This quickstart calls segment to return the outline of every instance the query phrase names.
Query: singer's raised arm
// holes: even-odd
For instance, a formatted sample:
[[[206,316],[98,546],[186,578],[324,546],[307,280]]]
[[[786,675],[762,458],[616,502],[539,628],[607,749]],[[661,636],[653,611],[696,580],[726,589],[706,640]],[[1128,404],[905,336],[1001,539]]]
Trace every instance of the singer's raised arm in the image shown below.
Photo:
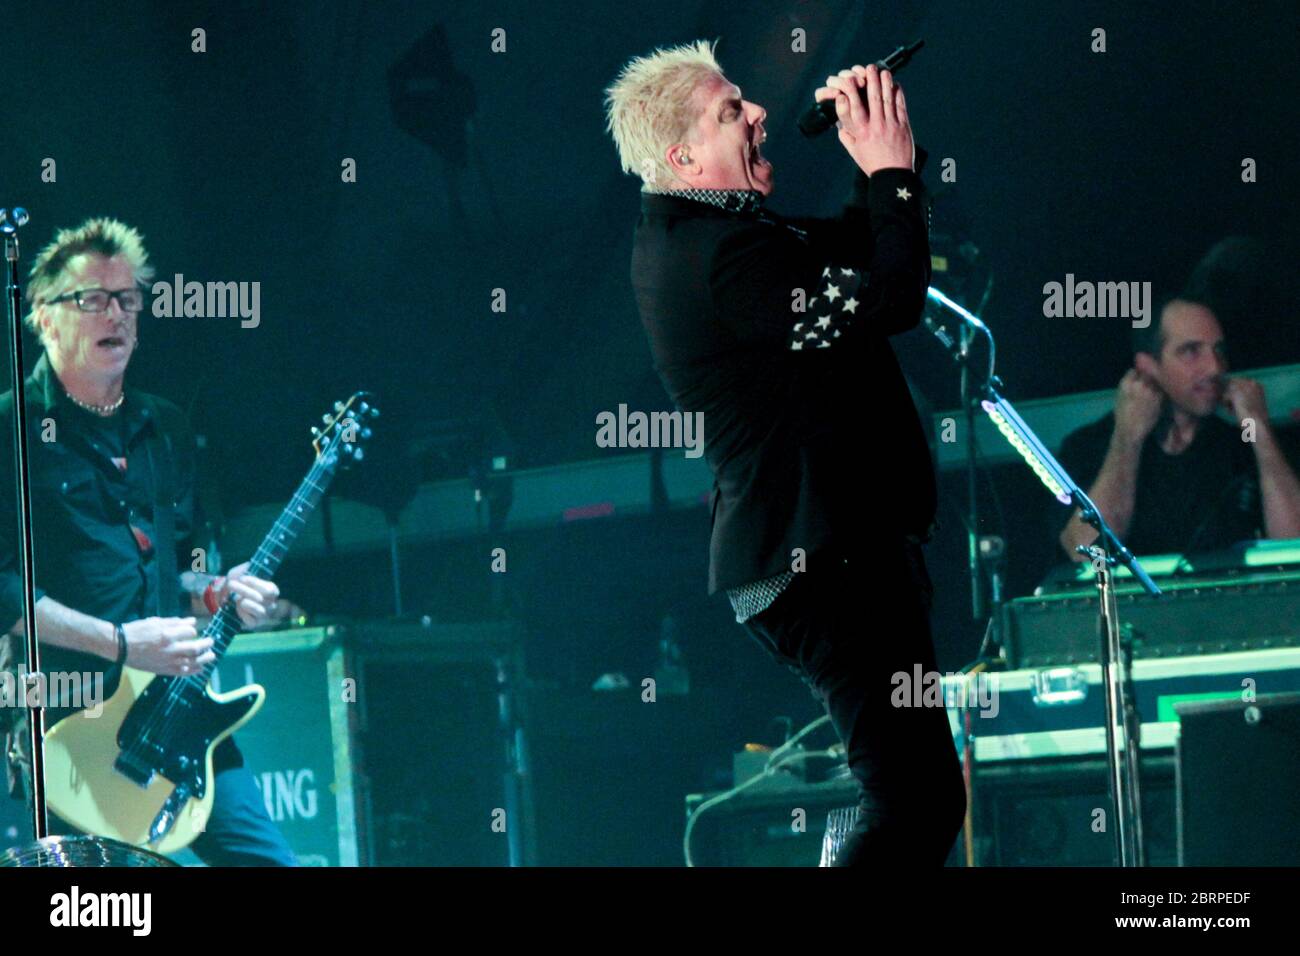
[[[712,257],[710,288],[718,317],[737,337],[754,344],[805,351],[832,347],[861,333],[891,335],[914,328],[920,319],[930,278],[930,266],[925,189],[918,175],[905,169],[884,169],[869,179],[859,171],[843,215],[834,219],[740,222],[721,236]]]

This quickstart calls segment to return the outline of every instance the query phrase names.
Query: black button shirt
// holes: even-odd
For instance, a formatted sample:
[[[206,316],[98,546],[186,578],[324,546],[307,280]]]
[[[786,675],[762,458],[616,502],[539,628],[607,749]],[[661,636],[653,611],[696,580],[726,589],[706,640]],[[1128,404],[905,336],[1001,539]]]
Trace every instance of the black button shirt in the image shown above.
[[[122,406],[109,419],[94,415],[71,402],[43,354],[27,381],[29,459],[36,600],[46,595],[71,608],[115,624],[150,616],[189,616],[189,606],[175,570],[190,568],[194,518],[195,444],[182,410],[163,398],[127,388]],[[14,487],[13,392],[0,395],[0,627],[7,631],[24,614]],[[114,694],[121,671],[106,659],[41,642],[41,669],[47,672],[104,673],[104,695]],[[15,792],[17,764],[31,764],[26,754],[25,711],[12,709],[8,738],[11,760],[8,786]],[[213,752],[214,773],[243,764],[233,737],[227,738]],[[24,657],[22,639],[0,633],[0,668],[8,669]],[[158,504],[170,505],[170,536],[159,530]],[[161,562],[161,548],[175,548],[176,562]],[[51,724],[69,712],[55,708],[46,713]],[[161,564],[170,564],[172,573],[162,574]]]
[[[28,380],[29,459],[36,597],[46,595],[71,608],[115,624],[153,615],[170,616],[183,612],[179,580],[159,583],[158,547],[177,548],[178,569],[190,566],[189,536],[193,523],[193,442],[179,408],[155,396],[128,389],[123,404],[113,416],[104,419],[79,407],[68,398],[44,355]],[[23,613],[13,484],[12,393],[0,397],[0,515],[0,628],[8,629]],[[105,659],[43,643],[42,669],[88,671],[105,669]],[[160,480],[164,497],[174,502],[173,541],[160,542],[154,507]]]

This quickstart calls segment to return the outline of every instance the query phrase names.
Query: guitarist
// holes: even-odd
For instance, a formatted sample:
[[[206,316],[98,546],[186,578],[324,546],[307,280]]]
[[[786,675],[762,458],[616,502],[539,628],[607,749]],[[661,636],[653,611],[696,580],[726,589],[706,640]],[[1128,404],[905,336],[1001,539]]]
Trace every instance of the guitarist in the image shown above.
[[[27,321],[45,350],[26,382],[37,627],[45,673],[103,673],[103,699],[112,695],[124,665],[162,675],[192,675],[214,660],[211,639],[198,637],[196,615],[213,612],[231,595],[246,628],[263,624],[278,602],[278,586],[248,574],[245,563],[193,593],[182,591],[177,555],[188,568],[194,515],[195,445],[182,410],[165,399],[124,386],[125,371],[138,344],[137,325],[145,285],[154,274],[138,231],[118,221],[101,217],[60,233],[36,258],[29,276]],[[225,739],[213,753],[215,796],[210,820],[191,848],[209,865],[295,865],[292,851],[272,821],[232,738]],[[22,656],[23,610],[17,523],[13,513],[12,391],[0,398],[0,516],[0,628],[0,669],[12,669]],[[31,770],[24,710],[7,707],[12,723],[8,737],[11,793]],[[52,700],[47,725],[68,714]],[[51,815],[51,833],[73,829]]]

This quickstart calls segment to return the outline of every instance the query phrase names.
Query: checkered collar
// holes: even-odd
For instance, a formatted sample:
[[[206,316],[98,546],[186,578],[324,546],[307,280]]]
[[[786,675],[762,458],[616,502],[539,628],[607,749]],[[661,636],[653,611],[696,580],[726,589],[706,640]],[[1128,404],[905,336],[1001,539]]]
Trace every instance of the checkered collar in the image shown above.
[[[686,199],[711,205],[728,211],[750,213],[757,211],[761,208],[766,197],[758,190],[736,190],[687,188],[678,190],[645,190],[652,193]]]

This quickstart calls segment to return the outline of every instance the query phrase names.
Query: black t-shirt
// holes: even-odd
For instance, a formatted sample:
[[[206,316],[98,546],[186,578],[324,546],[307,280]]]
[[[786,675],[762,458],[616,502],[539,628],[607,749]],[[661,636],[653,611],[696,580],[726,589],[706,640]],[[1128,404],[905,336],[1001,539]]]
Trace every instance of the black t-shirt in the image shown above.
[[[1219,549],[1260,536],[1263,525],[1257,465],[1251,445],[1243,440],[1241,430],[1214,416],[1202,420],[1190,445],[1179,455],[1164,453],[1154,435],[1143,446],[1138,470],[1134,514],[1129,530],[1120,539],[1137,555],[1196,552]],[[1089,491],[1102,467],[1114,427],[1113,413],[1068,435],[1056,458],[1083,490]],[[1057,506],[1051,513],[1053,541],[1066,523],[1066,510]],[[1065,553],[1057,543],[1056,556],[1064,561]]]

